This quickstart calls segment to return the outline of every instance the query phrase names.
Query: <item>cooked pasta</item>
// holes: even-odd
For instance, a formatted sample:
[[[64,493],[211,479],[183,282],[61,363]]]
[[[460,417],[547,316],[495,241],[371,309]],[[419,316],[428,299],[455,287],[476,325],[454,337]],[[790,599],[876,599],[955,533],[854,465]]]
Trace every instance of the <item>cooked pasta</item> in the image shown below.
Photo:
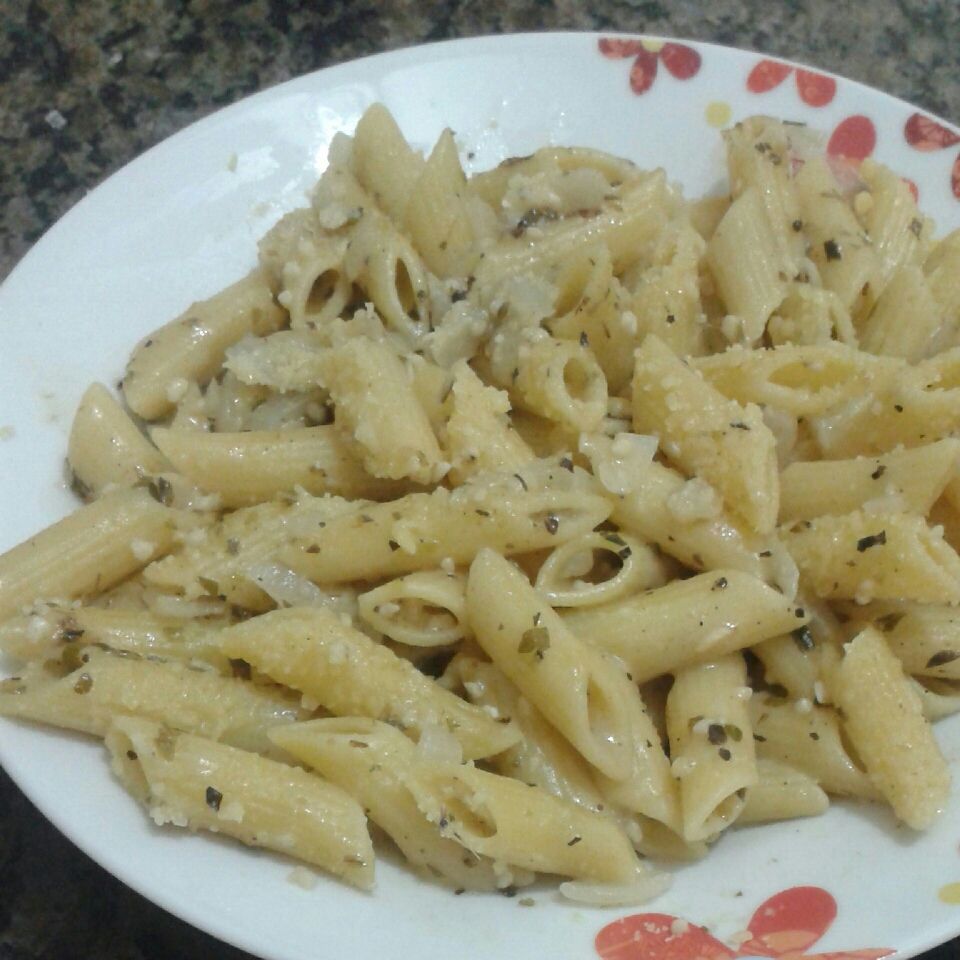
[[[726,132],[729,195],[688,203],[665,175],[586,148],[547,148],[468,179],[448,129],[427,157],[413,149],[385,107],[371,106],[351,137],[338,133],[309,204],[284,216],[262,240],[255,272],[188,310],[136,346],[117,398],[99,383],[83,394],[67,454],[73,487],[86,504],[0,558],[0,652],[21,666],[0,684],[0,715],[104,738],[117,776],[159,824],[208,829],[300,858],[364,889],[375,881],[368,817],[426,879],[481,892],[529,884],[539,872],[570,878],[560,892],[583,903],[640,903],[664,890],[670,879],[643,860],[696,860],[737,825],[822,814],[834,795],[884,803],[912,829],[929,827],[947,801],[950,774],[929,723],[960,708],[960,296],[957,233],[938,244],[898,176],[870,161],[841,181],[793,125],[752,117]]]

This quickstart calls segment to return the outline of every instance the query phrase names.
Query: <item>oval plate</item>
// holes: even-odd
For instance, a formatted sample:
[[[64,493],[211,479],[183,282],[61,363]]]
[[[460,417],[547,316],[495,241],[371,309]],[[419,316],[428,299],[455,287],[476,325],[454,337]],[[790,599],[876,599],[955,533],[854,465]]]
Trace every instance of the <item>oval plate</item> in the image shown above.
[[[0,519],[0,549],[10,547],[75,506],[61,479],[69,418],[90,380],[116,381],[132,346],[142,335],[243,274],[255,263],[256,240],[285,211],[298,205],[325,165],[329,140],[338,130],[350,131],[366,106],[384,101],[414,146],[429,147],[445,125],[455,129],[469,172],[547,144],[588,145],[631,158],[643,167],[663,166],[690,196],[723,189],[724,165],[718,128],[758,111],[823,129],[832,151],[860,158],[871,154],[911,180],[942,233],[960,226],[960,137],[955,129],[922,115],[906,103],[856,83],[741,51],[700,44],[584,34],[541,34],[462,40],[371,57],[299,78],[229,107],[179,133],[121,170],[76,206],[35,246],[0,289],[0,320],[5,334],[0,370],[5,395],[0,427],[13,427],[0,447],[0,501],[10,506]],[[921,837],[897,827],[887,811],[836,804],[823,818],[731,831],[702,863],[676,868],[673,888],[647,910],[587,910],[564,902],[547,886],[515,899],[492,895],[463,895],[419,881],[388,856],[380,858],[376,893],[362,894],[324,877],[308,892],[287,882],[292,862],[217,839],[155,828],[110,775],[102,747],[77,737],[1,721],[0,760],[22,789],[58,828],[99,863],[152,901],[213,935],[271,960],[342,956],[371,960],[402,953],[423,959],[524,957],[698,960],[836,952],[858,957],[909,956],[960,933],[960,907],[948,903],[960,875],[960,802],[956,799],[936,827]],[[955,771],[960,770],[960,717],[938,725],[938,736]]]

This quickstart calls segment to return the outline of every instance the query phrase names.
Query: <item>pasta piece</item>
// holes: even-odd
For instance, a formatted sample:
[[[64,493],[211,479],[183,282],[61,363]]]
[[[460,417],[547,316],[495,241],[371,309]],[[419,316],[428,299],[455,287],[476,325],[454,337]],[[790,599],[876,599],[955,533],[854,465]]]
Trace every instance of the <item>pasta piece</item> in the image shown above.
[[[25,673],[0,700],[0,713],[104,737],[115,717],[133,715],[256,752],[272,752],[266,731],[273,726],[294,722],[310,716],[293,699],[276,690],[187,665],[88,648],[82,652],[74,650],[66,666],[75,669],[56,680],[40,666]]]
[[[751,717],[758,756],[785,764],[812,778],[828,793],[876,800],[878,793],[856,755],[851,753],[844,739],[837,713],[829,707],[817,706],[802,700],[793,701],[757,693],[750,700]]]
[[[450,394],[450,414],[445,426],[444,453],[451,465],[450,478],[457,485],[478,472],[491,471],[510,471],[521,467],[536,456],[511,424],[508,416],[510,405],[507,395],[502,391],[486,386],[465,362],[460,362],[453,369],[454,377]]]
[[[753,653],[763,665],[765,682],[783,687],[791,698],[818,703],[830,703],[830,693],[827,681],[840,656],[840,646],[844,638],[839,624],[827,604],[803,599],[802,607],[809,617],[809,622],[792,630],[787,634],[762,641],[751,648]]]
[[[747,791],[758,782],[753,735],[744,691],[748,691],[745,666],[742,657],[736,654],[710,662],[684,668],[676,672],[674,682],[667,699],[666,716],[673,773],[679,779],[683,837],[688,843],[712,838],[736,821],[743,809]]]
[[[516,376],[512,391],[519,405],[531,412],[554,421],[573,431],[589,431],[597,429],[602,421],[607,408],[607,384],[602,370],[591,352],[580,343],[544,337],[520,346],[517,358]]]
[[[679,356],[697,356],[706,352],[706,321],[701,302],[701,266],[707,246],[691,225],[679,220],[658,238],[653,265],[640,269],[635,279],[628,275],[623,278],[628,290],[624,311],[618,319],[627,333],[635,334],[631,348],[641,342],[646,334],[654,333]],[[631,368],[623,379],[623,387],[629,383]],[[607,320],[606,328],[614,328],[614,320]],[[629,354],[620,361],[629,362]],[[624,352],[632,355],[632,349]]]
[[[960,711],[960,691],[954,681],[948,681],[927,677],[908,677],[908,683],[920,699],[924,718],[931,723],[935,721],[954,714]]]
[[[768,323],[767,334],[774,347],[789,344],[803,346],[826,345],[835,340],[849,346],[857,346],[857,336],[847,308],[836,293],[831,290],[806,284],[797,283],[790,290]]]
[[[909,606],[885,636],[888,646],[900,661],[905,672],[916,676],[955,680],[960,678],[960,612],[952,606],[924,605]]]
[[[471,701],[499,718],[510,718],[523,734],[519,742],[490,760],[496,772],[536,786],[557,797],[596,812],[604,810],[604,798],[593,778],[591,768],[580,755],[518,690],[495,665],[459,655],[455,662],[457,675]]]
[[[891,452],[878,457],[828,461],[794,462],[780,473],[780,519],[783,524],[798,520],[811,520],[819,516],[845,514],[862,508],[869,512],[879,510],[900,511],[926,515],[954,476],[960,454],[960,440],[946,439],[908,450]]]
[[[789,128],[782,123],[766,117],[748,117],[723,133],[731,191],[735,199],[749,190],[756,190],[762,202],[762,216],[774,241],[769,253],[774,256],[779,269],[792,278],[796,272],[804,252],[802,224],[798,227],[800,208],[791,167],[795,149],[791,141]]]
[[[274,303],[271,291],[263,274],[255,270],[243,279],[207,300],[193,304],[179,317],[157,330],[136,347],[128,364],[122,383],[124,397],[131,410],[147,420],[154,420],[170,412],[175,405],[171,388],[179,382],[196,382],[202,384],[211,379],[223,361],[226,349],[248,334],[262,336],[281,328],[285,319],[284,311]]]
[[[264,588],[264,572],[272,569],[276,575],[293,576],[292,572],[276,563],[276,555],[290,538],[322,528],[334,518],[359,512],[368,505],[366,501],[301,495],[293,502],[269,501],[228,513],[198,538],[191,538],[182,549],[150,565],[144,572],[145,580],[156,587],[193,598],[207,595],[221,596],[230,603],[247,610],[258,611],[272,608],[274,601]],[[319,590],[313,589],[314,598],[322,597]]]
[[[703,484],[686,480],[678,473],[655,461],[635,471],[629,489],[621,489],[610,518],[623,529],[655,543],[666,554],[694,569],[733,568],[761,578],[767,577],[777,544],[772,537],[759,537],[730,518],[716,503],[690,493],[703,493]],[[697,500],[706,501],[706,506],[695,510]],[[599,462],[594,458],[594,469],[598,470]],[[699,489],[692,492],[690,484],[695,484]]]
[[[358,180],[363,187],[397,224],[402,223],[407,205],[424,168],[424,162],[421,156],[410,148],[389,111],[381,103],[375,103],[365,110],[355,129],[352,156],[352,166]]]
[[[599,364],[612,394],[620,392],[629,384],[633,369],[632,353],[637,343],[637,317],[635,313],[625,316],[630,306],[627,293],[613,274],[613,266],[607,248],[599,247],[569,263],[564,286],[580,287],[570,309],[548,323],[554,336],[588,346]],[[561,290],[560,301],[561,305],[574,292]],[[578,268],[584,272],[582,283],[577,283]]]
[[[894,273],[864,324],[860,337],[861,348],[871,353],[902,357],[913,363],[927,356],[931,345],[943,325],[942,311],[919,266],[903,266]],[[904,322],[909,315],[910,321]]]
[[[775,441],[758,408],[751,404],[744,407],[724,397],[680,361],[658,338],[650,335],[637,353],[633,389],[633,423],[637,432],[659,434],[664,452],[686,470],[701,477],[718,491],[728,507],[760,533],[769,533],[775,525],[779,499]]]
[[[755,344],[763,334],[768,320],[787,293],[786,274],[777,248],[777,239],[765,214],[764,199],[758,188],[750,186],[731,205],[718,225],[707,247],[706,260],[717,288],[729,313],[740,320],[739,331],[747,344]]]
[[[539,788],[466,765],[418,764],[408,782],[422,812],[439,828],[442,835],[452,837],[473,853],[535,871],[619,885],[635,884],[648,870],[639,862],[625,833],[611,819],[596,816],[578,805],[564,801]]]
[[[874,282],[879,266],[877,254],[845,197],[839,190],[836,179],[823,158],[815,157],[807,160],[797,174],[795,181],[801,209],[801,224],[809,243],[809,256],[823,287],[837,294],[843,306],[854,319],[871,306],[879,289],[874,289]]]
[[[826,794],[812,778],[780,762],[764,757],[757,761],[759,781],[747,790],[746,800],[738,818],[738,824],[744,824],[775,821],[823,814],[829,806],[829,800]]]
[[[465,576],[440,571],[420,571],[392,580],[358,596],[358,615],[373,629],[393,640],[417,647],[429,647],[449,645],[472,635],[466,616]]]
[[[868,158],[861,166],[860,175],[869,189],[871,202],[865,206],[864,223],[877,256],[878,268],[872,282],[874,296],[880,296],[898,269],[914,262],[921,262],[928,246],[924,221],[918,210],[909,186],[898,174]]]
[[[741,572],[727,569],[712,571],[619,601],[601,606],[569,611],[562,621],[575,634],[599,649],[619,657],[625,664],[635,682],[642,683],[659,675],[717,658],[804,625],[807,621],[806,612],[757,579]]]
[[[296,571],[322,584],[386,577],[436,567],[447,557],[457,564],[467,564],[484,546],[511,553],[522,553],[556,545],[592,529],[610,514],[610,506],[584,474],[572,473],[555,464],[537,462],[514,476],[499,475],[495,485],[473,483],[450,493],[441,487],[430,494],[411,494],[394,502],[371,505],[355,516],[338,517],[312,533],[295,539],[277,558]]]
[[[923,718],[920,699],[908,684],[899,663],[875,630],[867,628],[848,644],[837,672],[836,699],[845,716],[845,728],[873,781],[892,807],[898,818],[914,829],[928,828],[945,807],[949,794],[950,774],[927,721]]]
[[[247,506],[290,493],[298,486],[315,495],[327,493],[386,499],[401,492],[405,488],[396,482],[372,477],[365,472],[360,460],[337,426],[329,425],[293,430],[199,433],[157,427],[152,430],[152,439],[179,472],[205,490],[219,494],[222,504],[230,507]]]
[[[613,661],[576,638],[516,568],[492,550],[482,549],[471,565],[467,589],[467,612],[477,641],[498,667],[590,763],[614,781],[629,778],[634,765],[633,720],[628,704],[630,682]]]
[[[586,216],[574,215],[543,224],[534,238],[527,233],[515,238],[504,238],[486,255],[477,271],[478,288],[495,287],[503,277],[530,272],[542,273],[584,247],[602,244],[610,254],[615,272],[619,272],[636,259],[639,251],[655,237],[676,201],[661,170],[636,175],[611,196],[617,201],[597,210],[585,211]]]
[[[822,414],[837,403],[860,394],[877,379],[893,375],[897,363],[883,362],[838,343],[820,346],[785,345],[769,350],[747,350],[739,346],[692,362],[711,385],[727,397],[742,404],[768,405],[799,416]]]
[[[536,575],[535,588],[555,607],[586,607],[616,600],[638,591],[663,586],[669,578],[669,567],[657,550],[628,535],[606,531],[593,531],[557,547],[545,558]]]
[[[216,831],[251,845],[275,850],[323,868],[362,889],[371,889],[374,882],[374,853],[362,808],[342,790],[299,769],[199,737],[172,731],[161,725],[138,718],[118,719],[106,738],[114,772],[129,791],[146,806],[154,823]]]
[[[342,621],[335,612],[321,608],[292,608],[274,611],[224,630],[219,636],[224,652],[231,657],[245,660],[275,680],[302,692],[306,702],[317,702],[338,716],[364,716],[391,721],[421,737],[426,727],[437,726],[452,733],[468,759],[493,755],[515,743],[519,735],[513,726],[497,723],[484,712],[453,695],[401,658]]]
[[[444,462],[429,420],[415,393],[402,361],[386,344],[364,337],[351,339],[330,349],[323,358],[324,381],[335,403],[338,426],[346,428],[362,449],[364,466],[373,476],[398,480],[406,477],[424,484],[438,482],[450,467]]]
[[[901,599],[938,603],[960,603],[960,558],[944,540],[942,529],[928,527],[921,516],[897,513],[856,511],[842,516],[825,516],[802,522],[784,533],[785,543],[796,561],[802,577],[818,597],[854,599],[862,603],[875,599]]]
[[[476,261],[474,230],[467,206],[466,183],[452,132],[447,128],[440,136],[406,202],[404,221],[410,236],[428,268],[439,277],[466,276],[472,269]]]
[[[22,606],[37,598],[74,599],[105,590],[144,567],[149,561],[171,549],[181,514],[157,502],[145,488],[112,492],[81,508],[0,556],[0,621],[18,612]]]
[[[441,879],[459,890],[493,890],[499,886],[522,885],[526,878],[506,869],[495,870],[490,859],[469,853],[455,840],[440,833],[420,810],[408,782],[418,752],[414,744],[395,729],[378,721],[362,718],[334,718],[292,725],[271,735],[279,747],[352,795],[363,807],[370,819],[392,839],[409,862],[427,876]]]
[[[216,632],[225,624],[221,621],[184,622],[160,617],[141,609],[39,605],[30,612],[0,623],[0,650],[22,661],[34,661],[62,655],[66,644],[101,644],[111,649],[137,655],[208,664],[222,673],[230,671],[230,664],[217,645]]]
[[[95,496],[103,492],[108,486],[132,486],[144,477],[159,474],[170,469],[165,458],[144,436],[107,389],[101,383],[94,383],[84,393],[73,420],[68,447],[67,460],[76,487]]]

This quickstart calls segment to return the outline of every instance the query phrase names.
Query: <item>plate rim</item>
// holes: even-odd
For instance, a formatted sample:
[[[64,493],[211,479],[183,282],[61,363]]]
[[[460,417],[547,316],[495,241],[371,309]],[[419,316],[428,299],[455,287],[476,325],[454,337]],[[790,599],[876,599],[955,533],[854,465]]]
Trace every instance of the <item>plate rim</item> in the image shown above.
[[[841,81],[862,97],[879,97],[911,112],[920,112],[960,136],[960,120],[954,122],[887,91],[819,66],[759,50],[692,38],[616,30],[555,30],[542,32],[529,31],[453,38],[408,44],[391,50],[375,52],[305,72],[241,97],[185,125],[129,159],[68,207],[13,265],[0,286],[0,303],[5,289],[39,256],[51,235],[68,227],[75,217],[95,203],[105,186],[165,150],[174,149],[201,127],[213,128],[256,104],[262,105],[291,91],[293,87],[318,83],[325,87],[349,81],[354,73],[362,74],[371,67],[389,69],[429,50],[428,62],[450,61],[469,54],[496,54],[543,46],[553,42],[571,43],[609,38],[675,43],[713,51],[735,59],[750,57],[773,60],[796,69],[810,70]],[[258,953],[265,946],[232,934],[226,915],[204,913],[201,907],[194,907],[188,893],[152,885],[139,874],[126,848],[117,849],[108,844],[101,849],[90,834],[73,828],[53,797],[38,796],[24,787],[10,767],[19,767],[0,745],[0,763],[15,786],[52,826],[86,856],[141,897],[203,933],[246,952],[258,951],[257,955],[292,960],[296,953]],[[905,960],[960,935],[960,913],[952,922],[941,925],[953,930],[945,940],[941,932],[922,937],[891,956]],[[53,737],[60,734],[30,725]],[[0,725],[16,721],[0,717]]]

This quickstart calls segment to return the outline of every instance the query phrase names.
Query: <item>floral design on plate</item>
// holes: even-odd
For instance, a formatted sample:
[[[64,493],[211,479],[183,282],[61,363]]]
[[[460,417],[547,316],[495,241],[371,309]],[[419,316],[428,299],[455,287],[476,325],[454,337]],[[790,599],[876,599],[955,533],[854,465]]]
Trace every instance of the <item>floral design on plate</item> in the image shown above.
[[[639,95],[650,89],[657,77],[658,63],[662,63],[668,72],[677,80],[688,80],[699,72],[702,61],[700,53],[695,49],[685,44],[642,39],[600,38],[597,46],[602,55],[610,59],[620,59],[635,58],[630,73],[630,88]]]
[[[654,913],[632,915],[613,922],[602,929],[595,938],[595,947],[602,960],[751,960],[774,957],[778,960],[878,960],[896,951],[889,948],[869,948],[814,954],[806,953],[827,931],[837,915],[836,901],[825,889],[813,886],[800,886],[784,890],[766,900],[757,908],[734,948],[716,939],[703,928],[671,915]]]
[[[904,135],[907,143],[916,150],[923,152],[932,152],[950,148],[960,143],[960,135],[937,121],[916,111],[908,117],[904,127]],[[960,201],[960,154],[958,154],[951,168],[951,189],[954,196]]]
[[[837,85],[833,77],[817,72],[797,67],[771,59],[762,59],[753,68],[747,77],[746,86],[751,93],[762,94],[779,87],[790,74],[794,74],[797,91],[802,101],[810,107],[821,107],[830,103],[836,95]]]

